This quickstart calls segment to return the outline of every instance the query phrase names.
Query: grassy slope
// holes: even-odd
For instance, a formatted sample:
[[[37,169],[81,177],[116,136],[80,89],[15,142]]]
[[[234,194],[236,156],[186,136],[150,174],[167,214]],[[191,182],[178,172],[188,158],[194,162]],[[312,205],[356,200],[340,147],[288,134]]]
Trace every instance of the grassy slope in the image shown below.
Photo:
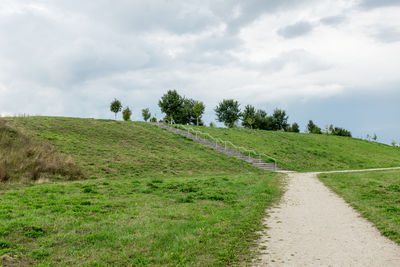
[[[303,171],[339,170],[350,169],[359,169],[379,167],[387,167],[400,166],[400,150],[386,145],[357,139],[335,136],[308,134],[304,134],[243,129],[231,129],[221,128],[199,127],[199,130],[209,133],[214,136],[254,150],[260,153],[265,153],[277,159],[279,166],[290,170]]]
[[[48,178],[64,180],[73,180],[83,178],[81,170],[74,162],[71,157],[67,157],[59,152],[46,142],[37,140],[25,135],[18,130],[8,125],[4,120],[0,119],[0,182],[23,182]]]
[[[122,122],[82,119],[42,117],[8,119],[15,125],[40,139],[47,139],[59,150],[71,156],[83,169],[87,177],[94,178],[72,182],[57,182],[25,185],[3,184],[0,193],[0,255],[7,254],[13,256],[15,265],[49,263],[60,265],[67,264],[144,265],[148,264],[165,265],[228,265],[251,257],[250,248],[254,241],[255,231],[260,229],[265,208],[281,195],[279,175],[260,171],[246,163],[217,153],[189,140],[145,123]]]
[[[358,210],[368,219],[374,223],[383,235],[387,236],[396,242],[400,244],[400,170],[388,170],[386,171],[379,171],[352,173],[343,173],[321,174],[319,176],[320,180]]]

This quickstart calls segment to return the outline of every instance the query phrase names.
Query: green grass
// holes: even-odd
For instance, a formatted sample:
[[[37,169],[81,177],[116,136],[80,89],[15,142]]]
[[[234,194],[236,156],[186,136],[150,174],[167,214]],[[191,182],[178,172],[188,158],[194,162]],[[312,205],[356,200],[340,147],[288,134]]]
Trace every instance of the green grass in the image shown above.
[[[0,256],[7,254],[14,260],[4,264],[25,265],[79,265],[98,266],[108,265],[129,266],[154,265],[175,266],[179,265],[202,266],[221,266],[243,264],[255,256],[251,248],[255,245],[256,231],[261,230],[265,209],[282,195],[281,175],[256,169],[247,163],[215,152],[190,140],[145,123],[84,119],[44,117],[8,118],[9,123],[38,140],[45,140],[62,152],[73,158],[74,162],[80,166],[88,179],[76,181],[51,180],[40,184],[32,182],[25,184],[6,183],[0,184]]]
[[[383,144],[357,139],[344,137],[312,134],[269,131],[244,129],[238,128],[231,129],[223,128],[201,127],[192,127],[211,135],[258,152],[259,153],[265,153],[277,159],[280,167],[290,170],[301,171],[317,171],[355,169],[361,169],[381,167],[389,167],[400,166],[400,149]]]
[[[388,170],[386,171],[379,171],[348,173],[342,173],[320,174],[319,177],[321,181],[339,195],[344,198],[347,202],[360,211],[362,215],[374,223],[384,236],[386,236],[400,244],[400,170]]]
[[[136,177],[145,174],[165,175],[188,174],[207,174],[242,173],[255,172],[254,168],[248,163],[227,157],[211,149],[206,148],[190,139],[171,133],[154,125],[138,122],[125,122],[121,121],[52,117],[30,117],[26,118],[16,118],[8,119],[9,123],[19,129],[23,129],[27,134],[49,142],[61,152],[70,156],[85,169],[85,174],[90,178],[105,178],[125,176]]]

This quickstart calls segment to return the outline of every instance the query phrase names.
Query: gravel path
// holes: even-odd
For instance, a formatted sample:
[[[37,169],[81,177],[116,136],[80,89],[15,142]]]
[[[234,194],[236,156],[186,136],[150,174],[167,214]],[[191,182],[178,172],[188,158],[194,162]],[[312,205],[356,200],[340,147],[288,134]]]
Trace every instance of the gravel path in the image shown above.
[[[266,218],[264,223],[268,228],[260,241],[260,248],[263,254],[254,262],[255,266],[379,266],[400,266],[400,246],[380,234],[373,224],[363,218],[341,198],[332,192],[319,181],[315,173],[289,173],[287,191],[278,207],[269,210],[270,217]]]

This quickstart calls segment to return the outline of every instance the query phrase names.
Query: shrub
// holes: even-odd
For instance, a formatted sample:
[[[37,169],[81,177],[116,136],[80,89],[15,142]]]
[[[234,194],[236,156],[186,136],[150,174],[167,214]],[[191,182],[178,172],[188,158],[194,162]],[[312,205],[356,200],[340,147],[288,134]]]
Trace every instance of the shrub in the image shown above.
[[[156,117],[152,117],[150,120],[150,122],[155,123],[157,122],[157,118]]]
[[[132,114],[132,111],[128,108],[130,107],[126,107],[123,111],[123,117],[124,121],[129,121]]]
[[[151,116],[151,114],[149,110],[149,108],[144,108],[146,109],[142,109],[142,114],[144,121],[148,122],[147,121]]]
[[[309,133],[318,134],[322,134],[321,128],[320,128],[316,125],[314,124],[312,120],[309,120],[309,122],[307,126],[307,129]]]

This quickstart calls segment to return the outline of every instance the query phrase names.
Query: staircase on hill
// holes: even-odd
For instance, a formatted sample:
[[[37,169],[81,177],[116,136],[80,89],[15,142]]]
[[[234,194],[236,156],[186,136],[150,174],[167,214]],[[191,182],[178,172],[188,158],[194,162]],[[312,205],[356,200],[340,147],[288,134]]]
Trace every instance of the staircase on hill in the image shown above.
[[[207,139],[198,136],[188,131],[181,130],[163,123],[153,123],[159,126],[157,127],[163,128],[174,133],[182,135],[188,138],[198,142],[203,145],[214,149],[221,153],[226,154],[224,155],[232,156],[238,159],[243,160],[252,164],[256,167],[263,170],[281,172],[287,172],[274,164],[265,162],[264,160],[252,157],[250,155],[246,155],[236,150],[228,148],[222,145],[217,142],[213,142]]]

